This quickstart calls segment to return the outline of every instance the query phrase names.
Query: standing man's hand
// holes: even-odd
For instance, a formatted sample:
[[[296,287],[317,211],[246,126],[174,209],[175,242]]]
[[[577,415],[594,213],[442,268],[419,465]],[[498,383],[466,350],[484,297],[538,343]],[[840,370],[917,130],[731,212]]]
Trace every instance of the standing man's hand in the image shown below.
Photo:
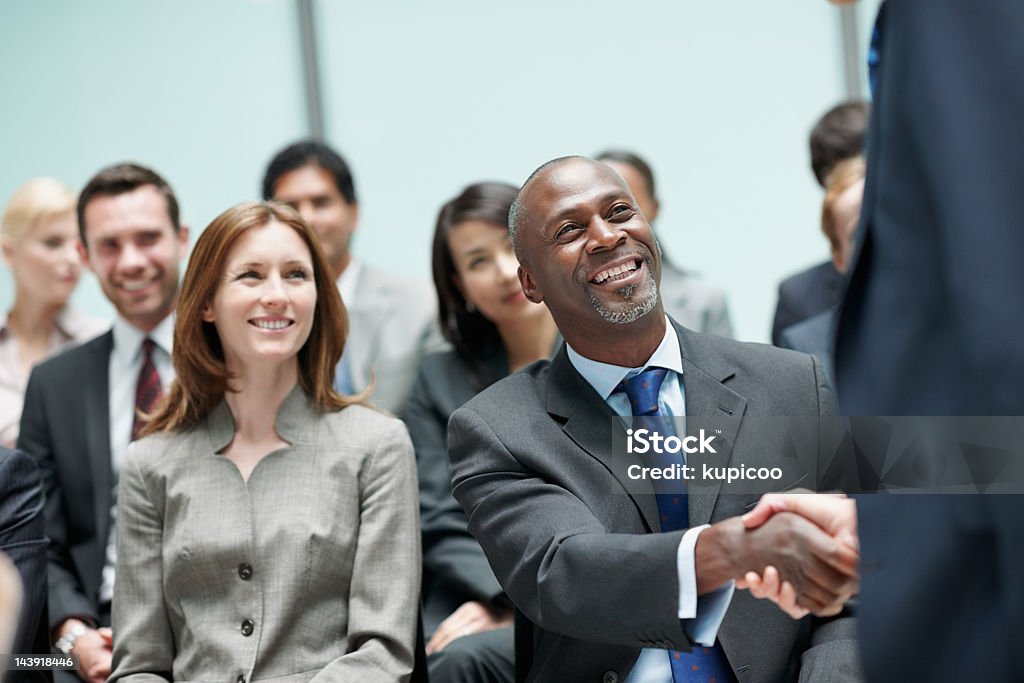
[[[811,520],[838,541],[854,549],[859,549],[857,534],[855,502],[840,494],[815,494],[807,492],[792,494],[768,494],[762,497],[757,506],[742,518],[746,528],[755,528],[761,525],[777,512],[787,511],[799,514]],[[797,619],[807,615],[810,611],[799,604],[797,590],[791,582],[783,580],[775,566],[767,566],[763,572],[750,572],[738,583],[738,587],[747,588],[756,598],[772,600],[792,618]]]
[[[792,512],[780,512],[773,515],[758,528],[748,529],[741,518],[731,518],[711,526],[698,537],[695,553],[698,594],[704,594],[733,579],[744,586],[748,573],[753,572],[761,576],[768,566],[774,567],[782,582],[789,582],[795,595],[795,603],[800,607],[820,616],[831,616],[839,613],[847,600],[859,589],[858,569],[859,555],[856,550],[837,540],[810,521]]]
[[[803,492],[782,494],[774,493],[764,495],[753,509],[742,517],[745,527],[751,529],[761,526],[774,514],[780,512],[793,512],[813,522],[838,541],[858,551],[859,543],[857,535],[857,521],[855,501],[841,494],[817,494],[809,492]]]

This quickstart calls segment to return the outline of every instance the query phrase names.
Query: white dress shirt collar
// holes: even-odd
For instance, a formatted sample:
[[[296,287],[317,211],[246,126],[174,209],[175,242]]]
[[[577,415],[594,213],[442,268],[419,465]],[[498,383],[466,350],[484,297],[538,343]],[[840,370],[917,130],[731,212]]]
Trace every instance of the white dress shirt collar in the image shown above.
[[[157,347],[169,355],[172,349],[173,340],[174,316],[170,315],[166,317],[149,333],[144,333],[127,321],[119,314],[115,319],[112,327],[114,347],[113,354],[118,364],[123,367],[130,366],[140,352],[142,341],[147,337],[151,338]]]
[[[339,292],[347,310],[354,305],[356,290],[361,269],[361,263],[353,257],[350,257],[349,263],[336,280]]]
[[[604,363],[584,357],[567,343],[567,351],[570,362],[585,380],[594,388],[604,401],[608,399],[622,380],[635,375],[649,367],[659,367],[668,369],[682,375],[683,371],[682,360],[678,337],[673,325],[666,315],[666,331],[660,344],[648,360],[641,366],[633,368]]]

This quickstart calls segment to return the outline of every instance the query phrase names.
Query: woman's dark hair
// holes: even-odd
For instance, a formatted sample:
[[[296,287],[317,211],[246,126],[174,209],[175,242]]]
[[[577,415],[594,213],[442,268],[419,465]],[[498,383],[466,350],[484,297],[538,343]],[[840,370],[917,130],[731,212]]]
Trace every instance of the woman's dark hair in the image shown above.
[[[474,220],[490,223],[507,230],[509,210],[519,190],[510,184],[499,182],[480,182],[468,186],[456,197],[443,205],[438,215],[432,246],[432,274],[437,295],[440,324],[443,335],[453,346],[457,354],[475,371],[481,370],[480,360],[485,353],[501,347],[501,340],[496,325],[478,311],[470,311],[466,301],[455,282],[456,269],[449,245],[448,237],[451,230],[461,223]]]

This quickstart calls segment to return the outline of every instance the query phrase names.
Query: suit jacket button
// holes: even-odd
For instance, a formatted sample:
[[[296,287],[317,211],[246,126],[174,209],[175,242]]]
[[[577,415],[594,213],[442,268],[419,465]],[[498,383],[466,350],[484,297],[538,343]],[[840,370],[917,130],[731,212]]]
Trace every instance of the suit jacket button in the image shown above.
[[[617,672],[611,670],[604,672],[602,679],[602,683],[619,683],[619,677]]]
[[[241,579],[247,581],[252,578],[253,572],[253,568],[248,562],[244,562],[238,565],[238,574]]]
[[[254,630],[254,622],[250,619],[244,619],[241,624],[241,632],[243,636],[251,636]]]

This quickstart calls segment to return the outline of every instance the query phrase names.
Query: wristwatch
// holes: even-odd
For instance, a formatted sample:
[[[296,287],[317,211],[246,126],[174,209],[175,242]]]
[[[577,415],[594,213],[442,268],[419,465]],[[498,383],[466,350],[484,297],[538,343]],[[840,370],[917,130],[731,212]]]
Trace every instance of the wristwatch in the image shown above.
[[[62,636],[58,640],[54,646],[65,655],[70,656],[75,643],[83,635],[92,629],[82,623],[78,623]]]

